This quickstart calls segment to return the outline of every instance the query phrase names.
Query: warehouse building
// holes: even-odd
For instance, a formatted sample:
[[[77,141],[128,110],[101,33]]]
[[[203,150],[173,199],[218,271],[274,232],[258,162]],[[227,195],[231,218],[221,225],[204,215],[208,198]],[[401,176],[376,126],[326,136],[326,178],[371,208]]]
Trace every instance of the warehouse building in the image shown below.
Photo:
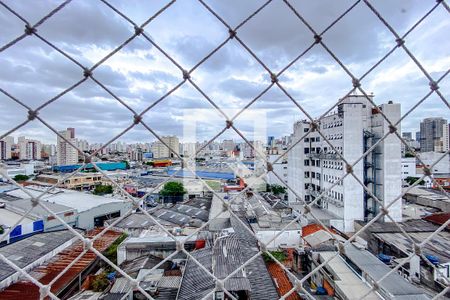
[[[132,208],[132,204],[128,201],[121,199],[111,197],[94,195],[90,193],[57,188],[43,196],[41,200],[45,206],[61,218],[68,224],[83,229],[91,229],[99,226],[103,226],[105,220],[122,216]],[[30,209],[32,204],[29,195],[20,189],[1,194],[0,198],[4,200],[7,207],[11,210],[24,213]],[[56,217],[40,206],[35,206],[31,212],[33,214],[44,221],[44,227],[46,231],[56,229],[60,229],[65,227],[55,218]],[[28,186],[24,189],[34,197],[38,197],[47,189],[40,186]]]

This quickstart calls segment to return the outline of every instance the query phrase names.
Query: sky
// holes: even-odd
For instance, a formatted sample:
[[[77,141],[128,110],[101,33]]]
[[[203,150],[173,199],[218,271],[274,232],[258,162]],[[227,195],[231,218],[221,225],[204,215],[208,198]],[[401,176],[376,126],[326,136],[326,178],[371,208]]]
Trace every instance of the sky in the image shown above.
[[[197,0],[178,0],[145,25],[144,31],[157,47],[139,35],[93,71],[93,76],[138,114],[152,105],[142,120],[159,135],[183,135],[187,124],[196,123],[196,140],[209,140],[225,126],[225,118],[208,102],[207,97],[232,117],[271,84],[270,75],[235,38],[230,40],[191,73],[192,81],[201,89],[202,94],[188,81],[153,107],[155,102],[184,80],[182,73],[158,48],[166,52],[185,70],[189,70],[228,38],[228,29]],[[74,0],[39,26],[36,32],[86,67],[90,68],[134,34],[133,26],[101,1]],[[35,36],[28,36],[0,53],[0,88],[34,109],[51,99],[83,78],[83,69]],[[57,131],[74,126],[77,137],[100,143],[110,140],[132,124],[134,114],[89,78],[83,83],[39,111],[39,116]],[[274,0],[237,30],[237,35],[274,74],[281,71],[313,43],[313,34],[282,0]],[[321,45],[315,45],[278,78],[281,85],[312,117],[320,116],[351,90],[352,80]],[[323,35],[322,41],[356,77],[360,77],[395,46],[395,37],[362,1]],[[400,103],[404,114],[429,92],[428,80],[403,49],[399,48],[360,82],[366,93],[373,93],[376,104],[392,101]],[[450,30],[449,12],[441,5],[407,36],[404,43],[435,81],[450,68],[450,39],[444,37]],[[279,137],[291,134],[294,121],[306,118],[296,105],[275,85],[235,119],[234,125],[244,134],[252,139],[254,125],[261,121],[267,125],[267,135]],[[372,4],[399,35],[403,35],[435,5],[436,1],[372,0]],[[355,2],[324,0],[319,1],[291,0],[292,5],[316,32],[321,32]],[[263,1],[210,1],[204,1],[233,29],[262,5]],[[449,110],[440,98],[434,94],[405,118],[401,125],[403,131],[417,131],[421,119],[428,117],[443,117],[450,120]],[[140,26],[170,1],[117,1],[107,1]],[[62,2],[58,1],[41,1],[11,0],[4,3],[33,25]],[[27,119],[27,110],[0,92],[0,136]],[[0,48],[24,33],[24,22],[0,5]],[[38,139],[46,143],[55,143],[57,136],[37,119],[16,130],[12,135]],[[119,138],[126,142],[151,142],[156,138],[140,123]],[[450,79],[448,75],[439,85],[442,94],[450,100]],[[227,130],[219,139],[238,138],[237,133]]]

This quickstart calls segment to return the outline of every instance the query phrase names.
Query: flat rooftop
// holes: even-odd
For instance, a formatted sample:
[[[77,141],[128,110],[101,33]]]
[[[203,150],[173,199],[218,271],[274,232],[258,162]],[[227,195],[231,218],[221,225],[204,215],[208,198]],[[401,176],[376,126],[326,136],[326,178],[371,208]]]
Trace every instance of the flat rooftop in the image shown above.
[[[5,202],[6,208],[14,211],[19,214],[23,214],[29,210],[32,209],[28,215],[33,216],[37,218],[42,218],[40,217],[51,215],[44,208],[38,205],[33,207],[28,195],[27,194],[27,199],[21,199],[23,198],[13,196],[5,193],[0,193],[0,202]],[[60,214],[66,212],[74,211],[74,208],[59,204],[47,201],[43,203],[45,206],[56,214]]]
[[[62,205],[69,208],[75,208],[79,212],[87,211],[93,208],[104,204],[124,202],[125,200],[110,197],[94,195],[90,193],[58,188],[45,195],[41,199],[48,202],[57,204]],[[37,197],[47,190],[46,188],[37,186],[29,186],[25,188],[33,197]],[[24,199],[30,199],[29,195],[20,189],[7,192],[7,194],[13,196],[18,197]]]
[[[362,280],[349,266],[343,259],[343,258],[338,255],[329,261],[326,266],[328,271],[330,271],[333,275],[334,282],[339,293],[344,295],[348,300],[355,300],[359,299],[367,293],[368,293],[371,287]],[[320,262],[325,261],[336,255],[336,252],[328,251],[324,251],[318,253],[320,257]],[[374,292],[370,292],[370,293],[365,299],[372,300],[379,299],[383,299]]]
[[[24,215],[5,209],[0,209],[0,225],[4,225],[7,227],[11,227],[15,225],[17,221],[19,221],[23,216]],[[24,218],[17,224],[20,225],[27,224],[31,223],[37,219],[33,219],[28,216]]]
[[[425,255],[431,255],[435,256],[439,258],[440,263],[445,263],[450,262],[450,233],[443,231],[437,234],[423,247],[423,251]],[[410,240],[405,237],[401,232],[395,233],[374,233],[375,236],[382,240],[387,244],[394,245],[399,249],[406,254],[412,253],[412,249]],[[430,232],[410,232],[408,233],[415,242],[419,243],[425,240],[430,236]]]
[[[345,256],[364,273],[368,274],[372,279],[377,281],[387,274],[391,269],[368,251],[363,249],[359,249],[351,244],[345,246]],[[379,284],[380,288],[380,292],[388,293],[393,299],[430,299],[427,295],[424,290],[420,289],[409,282],[395,271],[388,276]]]

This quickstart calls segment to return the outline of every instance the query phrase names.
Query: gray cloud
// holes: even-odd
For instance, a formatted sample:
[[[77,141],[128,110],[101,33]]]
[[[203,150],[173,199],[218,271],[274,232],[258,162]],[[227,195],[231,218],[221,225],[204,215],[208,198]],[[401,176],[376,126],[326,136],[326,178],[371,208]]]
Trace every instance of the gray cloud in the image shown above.
[[[91,66],[134,33],[133,27],[101,2],[85,1],[73,1],[38,28],[38,32],[86,66]],[[0,86],[32,107],[36,107],[84,77],[79,67],[31,35],[0,54]],[[182,80],[182,73],[154,47],[142,37],[138,37],[117,54],[94,71],[94,76],[130,106],[138,112],[152,104]],[[189,69],[228,37],[228,31],[221,23],[197,2],[180,1],[174,4],[146,27],[145,32],[184,68]],[[222,108],[242,108],[271,83],[269,75],[234,38],[192,73],[192,78],[205,93]],[[131,123],[131,113],[90,79],[43,110],[40,114],[56,128],[76,127],[78,135],[94,142],[105,141]],[[274,1],[237,31],[238,36],[276,73],[313,42],[313,35],[282,1]],[[351,79],[319,44],[279,77],[281,84],[311,116],[319,116],[352,88]],[[323,41],[345,64],[355,76],[360,76],[395,44],[395,38],[362,2],[323,36]],[[402,49],[397,49],[394,54],[364,79],[362,85],[366,91],[375,93],[375,102],[382,103],[391,100],[401,103],[404,113],[429,91],[427,80]],[[448,12],[439,8],[406,39],[406,44],[436,80],[449,68],[448,52],[450,41],[442,38],[449,28]],[[145,119],[159,134],[181,134],[184,111],[194,108],[212,108],[205,98],[186,82],[181,88],[165,99],[146,114]],[[272,135],[289,134],[294,120],[306,117],[276,86],[249,108],[266,110],[268,118],[268,133]],[[411,1],[391,2],[372,0],[371,2],[401,35],[433,5],[425,1]],[[326,0],[326,2],[304,1],[290,1],[293,5],[319,33],[354,2]],[[207,1],[231,26],[236,26],[264,1],[233,1]],[[33,24],[60,2],[59,1],[7,1],[9,5]],[[403,128],[415,130],[421,118],[428,116],[450,117],[442,101],[435,97],[428,100],[402,123]],[[113,2],[118,8],[140,25],[165,4],[157,1],[143,5],[138,1]],[[27,118],[25,110],[0,93],[0,108],[5,116],[0,119],[0,132],[4,132]],[[0,6],[1,46],[23,33],[24,24]],[[33,135],[46,141],[54,141],[54,135],[35,121],[16,133]],[[224,126],[219,114],[216,118],[197,128],[200,139],[210,137]],[[136,127],[123,138],[129,141],[149,141],[153,138],[142,127]],[[448,99],[450,84],[448,78],[440,84],[440,90]],[[242,118],[242,129],[248,133],[250,127]]]

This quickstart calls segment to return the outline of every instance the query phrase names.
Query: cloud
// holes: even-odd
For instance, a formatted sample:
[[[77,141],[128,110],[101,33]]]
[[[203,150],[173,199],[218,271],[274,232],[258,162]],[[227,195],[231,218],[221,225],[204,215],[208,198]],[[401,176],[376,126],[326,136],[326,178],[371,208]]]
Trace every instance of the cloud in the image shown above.
[[[108,59],[93,72],[94,77],[138,113],[162,97],[166,98],[144,115],[146,120],[158,133],[182,135],[184,113],[197,109],[214,109],[207,99],[188,82],[169,95],[165,95],[184,79],[180,69],[158,49],[139,35],[121,50]],[[39,27],[38,33],[62,49],[86,67],[93,65],[134,34],[134,27],[101,2],[79,0],[71,2]],[[78,66],[34,36],[28,36],[0,54],[0,87],[32,107],[37,107],[83,78],[83,70]],[[228,29],[197,1],[177,1],[146,26],[145,33],[184,69],[189,70],[229,36]],[[222,109],[241,109],[272,83],[270,75],[236,39],[232,39],[193,71],[190,77],[206,95]],[[131,123],[132,113],[90,79],[42,110],[41,115],[57,128],[76,127],[78,135],[94,142],[105,141]],[[277,73],[313,43],[313,33],[297,18],[283,1],[274,1],[237,30],[237,35],[271,71]],[[321,45],[316,45],[278,78],[281,85],[312,117],[320,116],[352,88],[352,80]],[[395,38],[364,3],[360,2],[354,9],[340,20],[323,35],[323,41],[355,76],[361,76],[395,45]],[[401,104],[404,113],[429,91],[428,80],[403,49],[399,48],[364,79],[361,86],[368,92],[374,92],[377,104],[392,100]],[[450,25],[447,12],[440,6],[405,39],[406,44],[435,80],[450,68],[448,54],[450,41],[444,37]],[[289,134],[295,119],[306,118],[299,108],[275,85],[249,108],[266,110],[268,118],[268,133],[276,136]],[[420,0],[391,2],[372,0],[372,4],[401,36],[434,5]],[[342,1],[289,1],[317,32],[321,32],[355,2],[350,0]],[[266,1],[206,1],[230,26],[236,27]],[[152,1],[144,5],[139,1],[116,2],[112,3],[137,24],[143,24],[167,2]],[[56,1],[22,1],[8,1],[11,7],[33,24],[62,2]],[[421,118],[431,116],[448,117],[448,111],[440,99],[436,97],[421,105],[402,125],[405,130],[417,130]],[[26,119],[26,110],[0,93],[0,108],[4,116],[0,120],[0,132],[4,132]],[[23,34],[24,23],[0,6],[0,22],[4,25],[0,37],[0,46]],[[223,119],[216,111],[215,117],[198,127],[199,140],[211,137],[224,126]],[[55,142],[55,136],[36,121],[14,134],[35,135],[47,142]],[[123,138],[128,141],[149,141],[153,139],[144,128],[134,128]],[[449,97],[450,79],[444,79],[439,85],[444,97]],[[248,124],[244,124],[242,130],[249,131]]]

